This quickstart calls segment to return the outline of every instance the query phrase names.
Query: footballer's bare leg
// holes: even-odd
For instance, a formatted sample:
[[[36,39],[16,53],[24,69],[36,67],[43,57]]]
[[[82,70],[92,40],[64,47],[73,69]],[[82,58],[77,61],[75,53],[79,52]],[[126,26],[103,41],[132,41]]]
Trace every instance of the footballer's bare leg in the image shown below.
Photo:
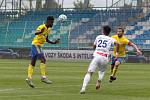
[[[102,80],[104,76],[105,72],[106,71],[98,71],[98,75],[99,77],[96,84],[96,90],[100,89]]]
[[[81,94],[85,94],[85,91],[88,84],[90,80],[93,73],[94,72],[87,72],[84,78],[82,87],[80,93]]]

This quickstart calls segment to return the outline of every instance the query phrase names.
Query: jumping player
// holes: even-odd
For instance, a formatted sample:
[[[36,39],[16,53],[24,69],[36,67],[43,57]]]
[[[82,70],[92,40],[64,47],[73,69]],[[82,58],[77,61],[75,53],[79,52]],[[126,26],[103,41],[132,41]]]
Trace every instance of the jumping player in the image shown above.
[[[33,70],[35,66],[37,58],[38,59],[40,59],[41,63],[40,62],[41,77],[41,81],[45,83],[50,84],[53,82],[49,80],[48,80],[46,76],[46,67],[45,62],[46,64],[46,58],[45,60],[44,54],[41,48],[45,43],[46,42],[50,43],[51,44],[55,44],[59,43],[59,39],[58,39],[55,41],[54,42],[49,40],[48,38],[48,34],[50,34],[52,26],[53,26],[54,18],[53,16],[48,16],[45,24],[43,24],[37,27],[39,28],[36,29],[35,36],[32,41],[31,52],[32,59],[31,57],[31,62],[28,67],[28,79],[27,77],[26,81],[29,86],[34,88],[34,83],[33,85],[32,78]]]

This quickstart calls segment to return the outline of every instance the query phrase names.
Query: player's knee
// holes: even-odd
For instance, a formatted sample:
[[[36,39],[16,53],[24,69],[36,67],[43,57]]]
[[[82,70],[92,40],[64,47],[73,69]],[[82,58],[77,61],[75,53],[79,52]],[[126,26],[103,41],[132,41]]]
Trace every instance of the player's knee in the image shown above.
[[[93,74],[93,72],[87,72],[87,74],[90,74],[91,77]]]
[[[115,66],[119,66],[120,64],[119,60],[118,62],[117,60],[115,63]]]
[[[46,61],[45,57],[42,57],[41,59],[41,63],[44,63],[45,65]]]
[[[43,53],[41,54],[38,55],[38,56],[41,61],[41,63],[46,63],[46,60]]]
[[[113,69],[115,65],[116,64],[111,64],[111,68]]]
[[[32,64],[30,65],[35,66],[35,63],[33,62],[30,63]]]
[[[35,66],[36,62],[37,56],[36,56],[32,58],[31,61],[31,65],[34,66]]]
[[[35,66],[36,62],[36,60],[32,60],[31,63],[32,66]]]

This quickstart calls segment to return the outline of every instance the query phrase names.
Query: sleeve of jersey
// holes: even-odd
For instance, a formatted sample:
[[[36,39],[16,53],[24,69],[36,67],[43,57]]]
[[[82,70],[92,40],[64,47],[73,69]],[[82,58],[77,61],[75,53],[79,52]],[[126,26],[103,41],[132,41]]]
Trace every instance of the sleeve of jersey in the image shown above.
[[[126,45],[130,45],[132,43],[127,39],[126,38],[125,43]]]
[[[132,46],[132,42],[130,40],[128,43],[129,46]]]
[[[35,29],[38,31],[43,29],[44,27],[41,25],[37,27],[39,28]]]
[[[49,32],[50,33],[52,34],[52,29],[50,29]]]

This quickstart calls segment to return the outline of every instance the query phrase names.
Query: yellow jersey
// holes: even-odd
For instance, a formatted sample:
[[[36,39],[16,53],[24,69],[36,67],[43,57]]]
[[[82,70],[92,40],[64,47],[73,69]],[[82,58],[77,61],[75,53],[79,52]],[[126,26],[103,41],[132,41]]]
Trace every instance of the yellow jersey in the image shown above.
[[[36,30],[39,31],[43,30],[44,28],[44,30],[41,34],[37,35],[36,34],[32,41],[32,45],[44,46],[43,45],[45,44],[47,36],[49,35],[47,34],[50,34],[52,29],[51,28],[47,28],[45,24],[43,24],[39,26],[38,27]]]
[[[130,44],[129,43],[129,40],[124,36],[123,35],[120,39],[118,36],[119,35],[115,35],[111,37],[114,38],[119,44],[119,48],[118,52],[119,56],[117,57],[125,57],[126,55],[126,45]],[[116,46],[114,46],[114,49],[113,56],[116,56]]]

